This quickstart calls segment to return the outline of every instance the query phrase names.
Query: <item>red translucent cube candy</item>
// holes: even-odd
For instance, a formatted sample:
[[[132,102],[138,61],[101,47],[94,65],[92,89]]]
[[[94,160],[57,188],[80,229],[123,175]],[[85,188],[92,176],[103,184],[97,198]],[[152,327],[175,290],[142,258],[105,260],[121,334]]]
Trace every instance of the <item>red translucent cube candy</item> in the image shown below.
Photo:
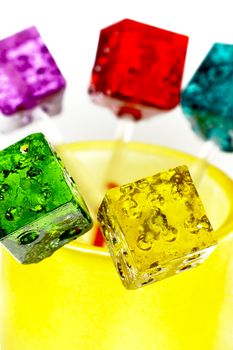
[[[146,116],[147,106],[161,110],[169,110],[175,107],[180,101],[180,97],[181,83],[188,41],[188,37],[183,35],[137,22],[129,19],[125,19],[121,21],[101,30],[97,52],[92,74],[89,92],[92,96],[94,101],[112,108],[118,116],[128,114],[132,114],[135,119],[138,120]]]

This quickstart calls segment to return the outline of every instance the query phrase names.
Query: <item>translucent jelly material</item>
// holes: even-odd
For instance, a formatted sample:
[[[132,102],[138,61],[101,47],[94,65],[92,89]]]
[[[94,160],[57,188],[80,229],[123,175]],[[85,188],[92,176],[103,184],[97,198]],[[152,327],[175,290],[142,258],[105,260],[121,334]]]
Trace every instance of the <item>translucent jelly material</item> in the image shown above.
[[[134,289],[194,267],[204,261],[213,249],[216,242],[213,237],[213,230],[209,221],[186,166],[181,166],[165,172],[125,185],[115,188],[107,192],[99,210],[98,217],[109,249],[122,281],[126,288]]]
[[[44,107],[49,114],[55,114],[59,112],[61,107],[61,100],[65,85],[65,81],[53,58],[41,38],[36,28],[32,27],[0,41],[0,111],[6,115],[11,115],[20,111],[30,109],[40,104]]]
[[[233,69],[233,45],[215,43],[205,58],[187,86],[182,93],[182,107],[185,114],[190,121],[195,132],[205,139],[212,139],[217,143],[221,150],[231,152],[233,151]]]
[[[168,110],[176,106],[180,100],[180,88],[185,59],[188,40],[186,36],[175,33],[148,25],[126,19],[101,30],[97,52],[92,74],[89,92],[97,102],[107,105],[115,111],[118,116],[123,116],[130,113],[137,120],[146,116],[146,107],[151,107],[164,110]]]
[[[0,152],[0,237],[4,246],[20,261],[24,263],[30,263],[37,262],[52,254],[54,251],[78,236],[83,234],[91,228],[92,222],[85,204],[76,189],[72,180],[64,168],[61,162],[52,149],[42,134],[33,134]]]

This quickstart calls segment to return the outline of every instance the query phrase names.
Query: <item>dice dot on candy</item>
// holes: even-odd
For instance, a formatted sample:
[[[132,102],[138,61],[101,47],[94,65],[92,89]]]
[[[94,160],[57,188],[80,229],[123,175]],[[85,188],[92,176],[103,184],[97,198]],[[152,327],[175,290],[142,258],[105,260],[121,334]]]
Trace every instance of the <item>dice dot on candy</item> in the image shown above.
[[[105,195],[98,212],[98,219],[116,268],[125,287],[129,289],[137,288],[193,268],[203,262],[213,250],[216,244],[212,228],[188,170],[187,166],[181,166],[135,182],[111,189]]]
[[[43,134],[37,133],[28,136],[22,140],[0,152],[0,236],[1,242],[21,263],[32,263],[37,262],[51,255],[54,251],[75,238],[83,234],[92,227],[92,222],[88,210],[73,181],[70,177],[63,165],[61,160],[50,145],[46,140]]]
[[[29,145],[27,144],[23,144],[20,148],[21,153],[27,153],[29,149]]]
[[[19,238],[20,244],[24,245],[27,244],[34,242],[39,236],[39,233],[38,233],[34,231],[30,232],[28,232],[21,235],[20,236]]]
[[[72,237],[78,237],[81,231],[78,227],[76,228],[71,229],[73,230],[66,230],[65,233],[64,231],[60,237],[60,240],[63,240],[68,239]]]

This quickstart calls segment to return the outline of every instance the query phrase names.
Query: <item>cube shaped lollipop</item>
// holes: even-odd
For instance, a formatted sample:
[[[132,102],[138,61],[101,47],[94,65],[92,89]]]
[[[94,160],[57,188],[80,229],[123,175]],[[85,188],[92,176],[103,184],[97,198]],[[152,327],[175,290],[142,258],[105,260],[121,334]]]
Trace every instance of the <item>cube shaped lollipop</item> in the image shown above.
[[[25,112],[29,111],[35,107],[39,106],[50,115],[54,115],[60,112],[62,98],[66,82],[48,49],[42,40],[40,35],[35,27],[31,27],[0,41],[0,112],[6,117],[14,116],[19,112],[25,123]],[[26,113],[27,117],[31,113]]]
[[[233,152],[233,63],[233,45],[219,43],[215,43],[210,50],[186,87],[182,94],[182,106],[184,113],[191,123],[195,132],[203,138],[208,140],[212,140],[218,145],[221,150],[229,152]]]
[[[187,167],[179,165],[179,167],[109,190],[106,195],[99,209],[98,218],[115,266],[125,287],[129,289],[134,289],[195,267],[205,260],[215,247],[216,243],[211,225],[208,219],[202,203],[193,183]]]
[[[68,174],[61,161],[45,138],[43,134],[37,133],[28,136],[22,140],[14,144],[0,152],[0,236],[1,242],[20,262],[28,264],[37,262],[49,256],[56,250],[65,244],[88,231],[92,226],[92,222],[87,208],[72,179]]]
[[[121,21],[101,30],[97,52],[92,74],[89,92],[95,102],[105,105],[111,108],[119,117],[131,115],[135,120],[139,120],[151,114],[155,114],[155,110],[151,110],[150,108],[161,110],[169,110],[175,107],[180,101],[180,90],[182,77],[188,41],[188,37],[186,36],[138,22],[129,19],[125,19]]]

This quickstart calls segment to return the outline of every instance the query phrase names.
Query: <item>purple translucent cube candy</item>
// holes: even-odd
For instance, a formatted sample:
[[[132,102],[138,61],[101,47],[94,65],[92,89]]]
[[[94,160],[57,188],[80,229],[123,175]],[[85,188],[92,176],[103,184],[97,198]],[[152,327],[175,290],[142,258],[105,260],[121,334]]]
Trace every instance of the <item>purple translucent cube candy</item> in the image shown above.
[[[0,41],[0,112],[6,116],[10,116],[23,111],[32,109],[38,105],[50,115],[58,114],[61,110],[61,102],[66,82],[48,49],[43,42],[40,35],[35,27],[31,27]]]

